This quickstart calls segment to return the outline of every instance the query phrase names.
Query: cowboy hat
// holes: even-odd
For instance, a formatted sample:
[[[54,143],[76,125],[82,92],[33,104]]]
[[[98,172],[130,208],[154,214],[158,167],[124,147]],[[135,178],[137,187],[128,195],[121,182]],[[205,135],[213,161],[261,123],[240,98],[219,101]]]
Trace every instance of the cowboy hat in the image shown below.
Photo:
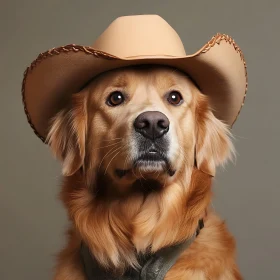
[[[29,122],[37,136],[44,142],[48,132],[50,119],[65,105],[71,94],[78,93],[84,85],[97,75],[109,70],[133,65],[154,64],[174,67],[188,74],[204,94],[209,96],[211,107],[215,116],[230,126],[234,123],[244,102],[247,88],[247,77],[246,64],[241,50],[230,36],[223,34],[217,34],[200,49],[193,54],[187,55],[181,40],[177,33],[164,19],[156,15],[122,16],[113,21],[95,42],[93,46],[69,45],[54,48],[40,54],[25,71],[22,86],[22,96],[25,112]]]

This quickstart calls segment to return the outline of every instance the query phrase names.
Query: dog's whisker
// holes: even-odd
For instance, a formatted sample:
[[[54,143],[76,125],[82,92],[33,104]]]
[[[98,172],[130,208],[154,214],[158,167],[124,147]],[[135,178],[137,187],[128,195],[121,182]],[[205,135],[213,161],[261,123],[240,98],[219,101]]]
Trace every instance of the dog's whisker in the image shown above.
[[[132,168],[132,171],[135,177],[137,178],[137,176],[134,171],[134,168]],[[141,180],[140,179],[140,181],[141,181]]]
[[[109,153],[108,151],[102,159],[99,165],[98,172],[99,172],[101,165],[103,161],[107,155],[112,154],[116,151],[122,147],[116,147],[118,148],[113,147],[113,148],[109,150]]]
[[[129,159],[130,159],[130,155],[128,153],[127,155],[124,163],[124,167],[125,167]]]
[[[120,137],[116,137],[118,138],[108,139],[102,140],[105,141],[111,141],[123,139]]]
[[[144,180],[146,180],[142,174],[141,171],[141,169],[139,169],[139,172],[141,176]]]
[[[112,157],[112,159],[110,160],[105,170],[104,175],[106,174],[107,170],[111,162],[112,162],[113,159],[121,152],[121,150],[118,151],[118,152]],[[121,149],[121,148],[120,148]]]
[[[156,171],[158,172],[158,174],[156,178],[157,180],[160,174],[160,171]]]
[[[93,149],[96,150],[103,148],[114,146],[119,144],[123,141],[119,141],[119,142],[112,144],[111,144],[104,146]]]
[[[129,154],[127,154],[123,164],[123,169],[124,171],[126,167],[125,167],[127,162],[129,158]],[[122,150],[126,151],[128,149],[126,144],[124,144],[122,148]]]
[[[128,159],[128,155],[127,155],[124,162],[123,166],[123,170],[125,170],[126,163]]]

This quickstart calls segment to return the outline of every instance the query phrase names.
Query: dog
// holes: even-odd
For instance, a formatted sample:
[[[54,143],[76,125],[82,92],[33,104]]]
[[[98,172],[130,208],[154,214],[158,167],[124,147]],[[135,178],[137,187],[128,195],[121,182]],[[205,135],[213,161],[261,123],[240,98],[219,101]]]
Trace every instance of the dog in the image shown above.
[[[47,141],[53,153],[62,163],[63,183],[60,197],[67,211],[71,224],[68,234],[67,246],[58,254],[54,280],[87,280],[80,252],[81,243],[85,243],[101,268],[120,278],[130,268],[139,269],[139,255],[156,253],[162,249],[184,241],[194,235],[200,220],[204,221],[204,226],[187,249],[183,250],[163,279],[230,280],[242,279],[235,260],[235,240],[226,227],[225,222],[218,217],[210,206],[212,193],[211,182],[217,166],[222,165],[235,156],[231,133],[227,125],[215,117],[208,99],[188,75],[170,67],[150,65],[119,68],[105,72],[94,78],[78,94],[73,94],[68,105],[53,118]]]

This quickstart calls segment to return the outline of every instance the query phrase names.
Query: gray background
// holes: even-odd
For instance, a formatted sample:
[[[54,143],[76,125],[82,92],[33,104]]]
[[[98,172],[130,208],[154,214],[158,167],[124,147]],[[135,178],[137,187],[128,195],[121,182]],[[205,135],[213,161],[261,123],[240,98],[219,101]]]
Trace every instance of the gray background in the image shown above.
[[[0,279],[6,280],[23,279],[51,279],[54,256],[64,243],[64,234],[67,224],[65,212],[58,199],[60,166],[52,157],[49,151],[34,134],[27,123],[23,110],[20,91],[23,72],[38,53],[63,44],[74,43],[90,45],[115,17],[131,14],[156,13],[165,18],[177,31],[190,52],[197,50],[217,32],[230,34],[237,42],[243,51],[248,64],[249,80],[249,89],[244,108],[233,130],[236,139],[235,144],[239,155],[236,165],[231,164],[216,177],[214,206],[228,224],[237,241],[238,249],[238,262],[245,279],[279,279],[280,231],[279,220],[280,200],[279,169],[279,107],[280,103],[279,84],[279,23],[280,1],[150,1],[76,1],[56,0],[40,1],[36,0],[14,1],[2,0],[0,4],[0,115],[1,139],[0,148]]]

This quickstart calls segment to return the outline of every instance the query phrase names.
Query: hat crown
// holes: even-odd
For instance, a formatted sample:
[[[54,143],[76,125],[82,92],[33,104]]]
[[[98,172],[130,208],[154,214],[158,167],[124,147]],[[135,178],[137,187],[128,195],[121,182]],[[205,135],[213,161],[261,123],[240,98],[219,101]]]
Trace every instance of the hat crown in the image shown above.
[[[164,19],[157,15],[136,15],[132,16],[126,16],[120,17],[113,21],[94,43],[93,48],[123,58],[135,57],[140,56],[145,56],[149,57],[154,56],[169,56],[178,57],[185,56],[186,54],[182,41],[177,33]]]

